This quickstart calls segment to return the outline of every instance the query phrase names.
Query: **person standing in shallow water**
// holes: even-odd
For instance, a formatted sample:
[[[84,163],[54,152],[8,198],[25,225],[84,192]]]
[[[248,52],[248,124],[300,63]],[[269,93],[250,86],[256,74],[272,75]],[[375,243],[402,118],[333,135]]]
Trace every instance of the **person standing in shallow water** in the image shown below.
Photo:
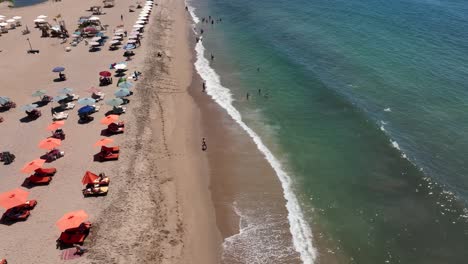
[[[247,91],[246,96],[246,100],[249,100],[250,95]]]
[[[207,146],[205,138],[202,138],[202,151],[206,151],[207,150]]]

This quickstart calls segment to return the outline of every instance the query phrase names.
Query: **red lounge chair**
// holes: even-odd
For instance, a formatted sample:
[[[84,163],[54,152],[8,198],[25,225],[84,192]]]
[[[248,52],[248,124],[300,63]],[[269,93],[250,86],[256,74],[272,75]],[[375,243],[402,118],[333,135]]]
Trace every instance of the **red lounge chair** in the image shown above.
[[[34,209],[37,204],[37,200],[30,200],[26,201],[23,205],[16,206],[18,207],[22,207],[23,209],[30,210]]]
[[[124,133],[124,126],[119,126],[118,124],[112,123],[109,125],[108,126],[107,130],[111,133],[115,134]]]
[[[74,244],[83,244],[84,241],[89,233],[91,227],[91,223],[89,222],[83,222],[79,227],[75,228],[68,229],[61,233],[60,237],[56,240],[59,246],[62,250],[64,247],[71,246]]]
[[[11,102],[8,102],[2,105],[0,105],[0,110],[6,111],[12,108],[15,108],[16,107],[16,103],[9,101]]]
[[[42,156],[41,157],[41,158],[46,160],[46,162],[51,162],[60,158],[64,156],[64,152],[61,152],[61,151],[57,149],[54,149]]]
[[[57,171],[57,169],[52,167],[50,168],[39,168],[35,170],[35,174],[33,175],[41,177],[48,176],[54,176]]]
[[[51,182],[52,178],[53,177],[48,176],[42,177],[40,177],[33,175],[28,178],[28,180],[29,184],[34,185],[47,185]]]
[[[104,162],[102,161],[118,160],[119,156],[119,154],[118,153],[104,152],[101,151],[98,155],[98,157],[99,161]]]
[[[2,219],[6,219],[14,221],[25,221],[30,215],[30,211],[23,208],[18,207],[14,207],[9,209],[3,214],[3,215]]]
[[[110,147],[102,146],[101,148],[101,152],[108,152],[115,153],[119,153],[119,148],[118,146],[114,147]]]

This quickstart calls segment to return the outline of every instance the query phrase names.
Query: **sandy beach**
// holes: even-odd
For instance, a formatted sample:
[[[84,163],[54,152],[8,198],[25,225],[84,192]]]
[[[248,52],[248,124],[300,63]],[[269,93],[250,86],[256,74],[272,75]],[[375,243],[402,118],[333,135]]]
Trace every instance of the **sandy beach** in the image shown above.
[[[140,48],[135,50],[136,56],[128,65],[130,71],[137,70],[143,72],[143,78],[138,81],[126,113],[120,117],[126,124],[126,133],[113,137],[115,145],[121,146],[121,154],[118,161],[103,163],[93,162],[93,155],[99,151],[93,144],[100,136],[103,125],[98,121],[109,106],[103,105],[101,111],[96,114],[96,120],[86,125],[78,125],[76,110],[72,110],[63,128],[67,136],[59,150],[65,151],[65,156],[46,166],[56,167],[58,172],[49,186],[31,188],[29,198],[39,200],[28,221],[0,226],[2,237],[0,255],[12,263],[62,263],[63,252],[55,249],[55,241],[60,234],[54,223],[66,212],[84,208],[94,226],[84,245],[91,251],[86,256],[69,261],[83,263],[217,263],[219,258],[220,236],[217,231],[209,187],[208,169],[206,157],[200,154],[200,113],[187,90],[192,80],[191,54],[187,39],[189,32],[183,1],[158,1],[158,5],[154,8]],[[18,104],[17,108],[0,114],[5,119],[0,128],[0,147],[17,155],[14,164],[0,167],[2,192],[21,186],[26,176],[19,171],[25,163],[45,153],[36,147],[39,141],[50,135],[45,129],[51,121],[50,106],[41,107],[42,116],[34,121],[25,123],[18,121],[25,116],[20,106],[36,101],[31,95],[37,89],[46,89],[53,97],[62,87],[72,87],[82,97],[89,96],[85,90],[98,84],[98,72],[108,69],[111,63],[123,61],[122,51],[108,51],[105,46],[100,52],[91,52],[81,43],[70,52],[65,52],[66,44],[60,44],[60,39],[40,38],[40,32],[32,27],[32,19],[41,14],[52,16],[61,15],[70,31],[80,16],[88,14],[85,10],[101,1],[64,1],[56,3],[49,2],[29,7],[12,9],[2,6],[0,13],[6,16],[21,15],[32,33],[23,37],[20,27],[0,36],[0,64],[2,83],[0,94],[11,98]],[[86,170],[105,173],[111,177],[110,191],[106,197],[83,199],[81,179]],[[105,14],[99,16],[109,31],[122,23],[120,15],[124,16],[123,22],[125,29],[130,31],[138,13],[128,13],[128,7],[136,1],[119,1],[114,8],[104,9]],[[67,81],[53,82],[57,75],[50,70],[57,65],[66,67]],[[26,38],[30,39],[33,48],[41,50],[39,54],[27,54],[28,45]],[[111,98],[114,89],[110,85],[102,90]],[[160,51],[163,57],[155,56]]]

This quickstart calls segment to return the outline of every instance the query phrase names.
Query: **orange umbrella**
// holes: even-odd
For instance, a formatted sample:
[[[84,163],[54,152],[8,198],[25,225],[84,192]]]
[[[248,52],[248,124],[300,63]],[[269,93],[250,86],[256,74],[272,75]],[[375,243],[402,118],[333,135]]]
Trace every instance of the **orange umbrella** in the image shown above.
[[[65,122],[63,121],[54,121],[54,122],[50,124],[47,128],[47,130],[52,131],[53,131],[63,126]]]
[[[80,210],[76,211],[70,212],[61,217],[56,223],[57,227],[62,231],[64,231],[71,228],[75,228],[79,226],[83,221],[85,221],[88,217],[87,213],[83,210]]]
[[[41,168],[44,164],[46,160],[42,159],[36,159],[26,164],[25,165],[21,170],[21,172],[27,173],[27,174],[32,172],[39,168]]]
[[[18,188],[7,192],[0,194],[0,206],[4,207],[5,209],[9,209],[11,208],[25,203],[29,194],[30,193],[26,191]]]
[[[86,172],[82,180],[83,185],[90,184],[88,183],[93,183],[95,180],[99,178],[100,177],[95,174],[89,171],[86,171]]]
[[[61,145],[61,141],[60,139],[52,138],[48,138],[43,140],[38,144],[39,148],[49,150],[56,148],[56,147]]]
[[[110,124],[118,121],[119,117],[118,115],[109,115],[100,120],[101,124],[108,125]]]
[[[103,138],[99,140],[93,145],[96,146],[104,146],[108,144],[113,142],[114,140],[110,138]]]

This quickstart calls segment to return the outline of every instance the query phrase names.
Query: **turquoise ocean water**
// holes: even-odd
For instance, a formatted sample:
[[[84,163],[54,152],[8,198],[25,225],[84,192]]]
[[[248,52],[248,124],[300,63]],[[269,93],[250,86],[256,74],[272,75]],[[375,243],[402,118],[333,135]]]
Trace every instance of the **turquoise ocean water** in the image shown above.
[[[211,88],[210,94],[236,118],[240,118],[256,135],[246,130],[252,137],[258,136],[280,164],[290,182],[284,183],[286,197],[291,190],[297,198],[288,205],[295,246],[305,263],[322,263],[333,258],[339,263],[454,263],[468,263],[468,166],[465,162],[468,150],[468,34],[468,2],[455,0],[442,1],[432,0],[381,1],[375,0],[193,0],[189,3],[198,19],[211,16],[222,21],[213,25],[198,23],[197,30],[204,28],[202,47],[197,45],[197,51],[208,59],[212,52],[216,60],[210,65],[199,58],[197,68]],[[279,263],[273,257],[266,260],[250,252],[249,263]],[[305,223],[309,228],[296,228]],[[217,84],[229,90],[218,89]]]

